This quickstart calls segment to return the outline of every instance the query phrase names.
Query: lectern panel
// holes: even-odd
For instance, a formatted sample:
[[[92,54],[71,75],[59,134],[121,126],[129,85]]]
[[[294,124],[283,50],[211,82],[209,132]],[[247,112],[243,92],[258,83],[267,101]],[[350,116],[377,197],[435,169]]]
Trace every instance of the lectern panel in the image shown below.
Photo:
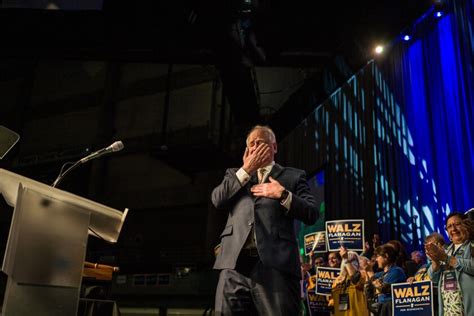
[[[80,284],[87,239],[87,229],[91,214],[78,207],[56,199],[46,197],[38,192],[19,186],[19,202],[15,208],[9,239],[6,250],[3,270],[19,283],[71,287],[76,287]]]
[[[3,303],[2,315],[10,316],[51,316],[76,315],[89,228],[94,229],[105,241],[116,242],[127,214],[127,208],[123,213],[114,209],[2,169],[0,169],[0,191],[7,203],[15,208],[4,258],[2,269],[8,276],[8,280]]]
[[[75,316],[78,307],[79,291],[75,288],[69,288],[49,286],[41,286],[17,284],[10,278],[7,284],[6,295],[6,299],[3,305],[2,311],[2,315],[9,316]]]
[[[124,213],[111,208],[73,194],[58,189],[19,175],[0,168],[0,192],[4,197],[6,201],[10,206],[14,206],[19,201],[18,196],[18,188],[20,184],[46,196],[72,204],[87,210],[92,210],[92,215],[90,223],[90,227],[106,241],[116,243],[128,211],[126,208]]]

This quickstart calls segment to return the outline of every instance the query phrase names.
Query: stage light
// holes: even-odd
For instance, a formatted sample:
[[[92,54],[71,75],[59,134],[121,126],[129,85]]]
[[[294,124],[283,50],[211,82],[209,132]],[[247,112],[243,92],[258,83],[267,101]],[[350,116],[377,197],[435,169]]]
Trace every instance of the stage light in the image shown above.
[[[380,54],[384,51],[384,47],[382,45],[378,45],[377,47],[376,45],[375,52],[376,54]]]
[[[403,38],[404,41],[409,41],[411,38],[411,36],[409,35],[404,35]]]
[[[435,17],[439,18],[443,16],[446,10],[446,8],[445,1],[441,0],[436,0],[433,7],[434,11],[434,13]]]

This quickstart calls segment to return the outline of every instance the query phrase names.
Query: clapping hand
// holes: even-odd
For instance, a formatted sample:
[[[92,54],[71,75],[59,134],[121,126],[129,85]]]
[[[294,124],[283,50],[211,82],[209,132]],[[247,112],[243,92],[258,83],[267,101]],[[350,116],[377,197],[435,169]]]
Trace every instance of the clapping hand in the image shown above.
[[[435,243],[428,243],[426,244],[425,245],[425,250],[426,254],[431,260],[436,262],[437,263],[446,260],[447,255],[446,254],[443,248],[441,247]]]

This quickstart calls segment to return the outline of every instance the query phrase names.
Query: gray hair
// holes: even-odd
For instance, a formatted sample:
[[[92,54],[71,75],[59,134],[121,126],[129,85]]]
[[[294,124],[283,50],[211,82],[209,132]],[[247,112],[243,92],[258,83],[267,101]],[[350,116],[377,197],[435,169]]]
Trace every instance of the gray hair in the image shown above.
[[[265,125],[255,125],[255,126],[251,128],[247,135],[246,140],[247,143],[248,138],[253,132],[257,130],[261,130],[265,132],[269,137],[272,143],[276,143],[276,137],[273,131],[269,126]]]

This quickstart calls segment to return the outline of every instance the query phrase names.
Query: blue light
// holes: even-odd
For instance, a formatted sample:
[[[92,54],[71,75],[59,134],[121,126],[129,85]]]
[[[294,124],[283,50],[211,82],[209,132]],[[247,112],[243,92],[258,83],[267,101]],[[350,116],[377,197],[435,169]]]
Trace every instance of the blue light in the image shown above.
[[[381,159],[376,160],[379,183],[376,193],[378,201],[377,214],[382,222],[381,227],[393,227],[395,217],[399,216],[399,222],[395,227],[400,240],[411,241],[414,248],[422,247],[421,240],[428,234],[435,231],[446,234],[442,224],[452,209],[463,210],[473,205],[474,185],[472,177],[467,176],[474,171],[474,145],[471,126],[474,116],[470,110],[472,102],[472,84],[466,81],[464,74],[472,63],[466,68],[460,50],[464,47],[463,37],[452,36],[458,32],[456,16],[437,9],[432,13],[432,17],[443,17],[438,20],[435,29],[425,35],[416,37],[417,42],[399,47],[403,55],[392,55],[390,62],[394,67],[382,77],[389,78],[391,84],[388,90],[393,92],[393,100],[401,104],[401,118],[397,124],[403,134],[399,152],[401,158],[397,158],[397,168],[403,169],[405,180],[390,183],[390,166]],[[384,217],[385,205],[393,203],[393,197],[385,196],[386,192],[393,191],[394,185],[401,187],[415,187],[397,192],[398,205],[406,206],[398,213]],[[390,111],[392,107],[392,98],[384,93],[379,107],[383,111]],[[383,140],[376,143],[374,152],[379,155],[385,151]],[[381,116],[381,129],[388,125],[395,116]],[[382,79],[376,82],[381,92],[385,90]],[[414,33],[402,32],[400,39],[405,41],[405,36]],[[382,229],[382,236],[386,241],[389,234]],[[450,137],[446,137],[446,130],[449,126]],[[429,144],[426,139],[437,140]],[[433,128],[433,126],[444,126],[444,128]],[[412,220],[416,215],[418,220]]]
[[[412,38],[408,35],[404,35],[403,38],[404,41],[408,41]]]

